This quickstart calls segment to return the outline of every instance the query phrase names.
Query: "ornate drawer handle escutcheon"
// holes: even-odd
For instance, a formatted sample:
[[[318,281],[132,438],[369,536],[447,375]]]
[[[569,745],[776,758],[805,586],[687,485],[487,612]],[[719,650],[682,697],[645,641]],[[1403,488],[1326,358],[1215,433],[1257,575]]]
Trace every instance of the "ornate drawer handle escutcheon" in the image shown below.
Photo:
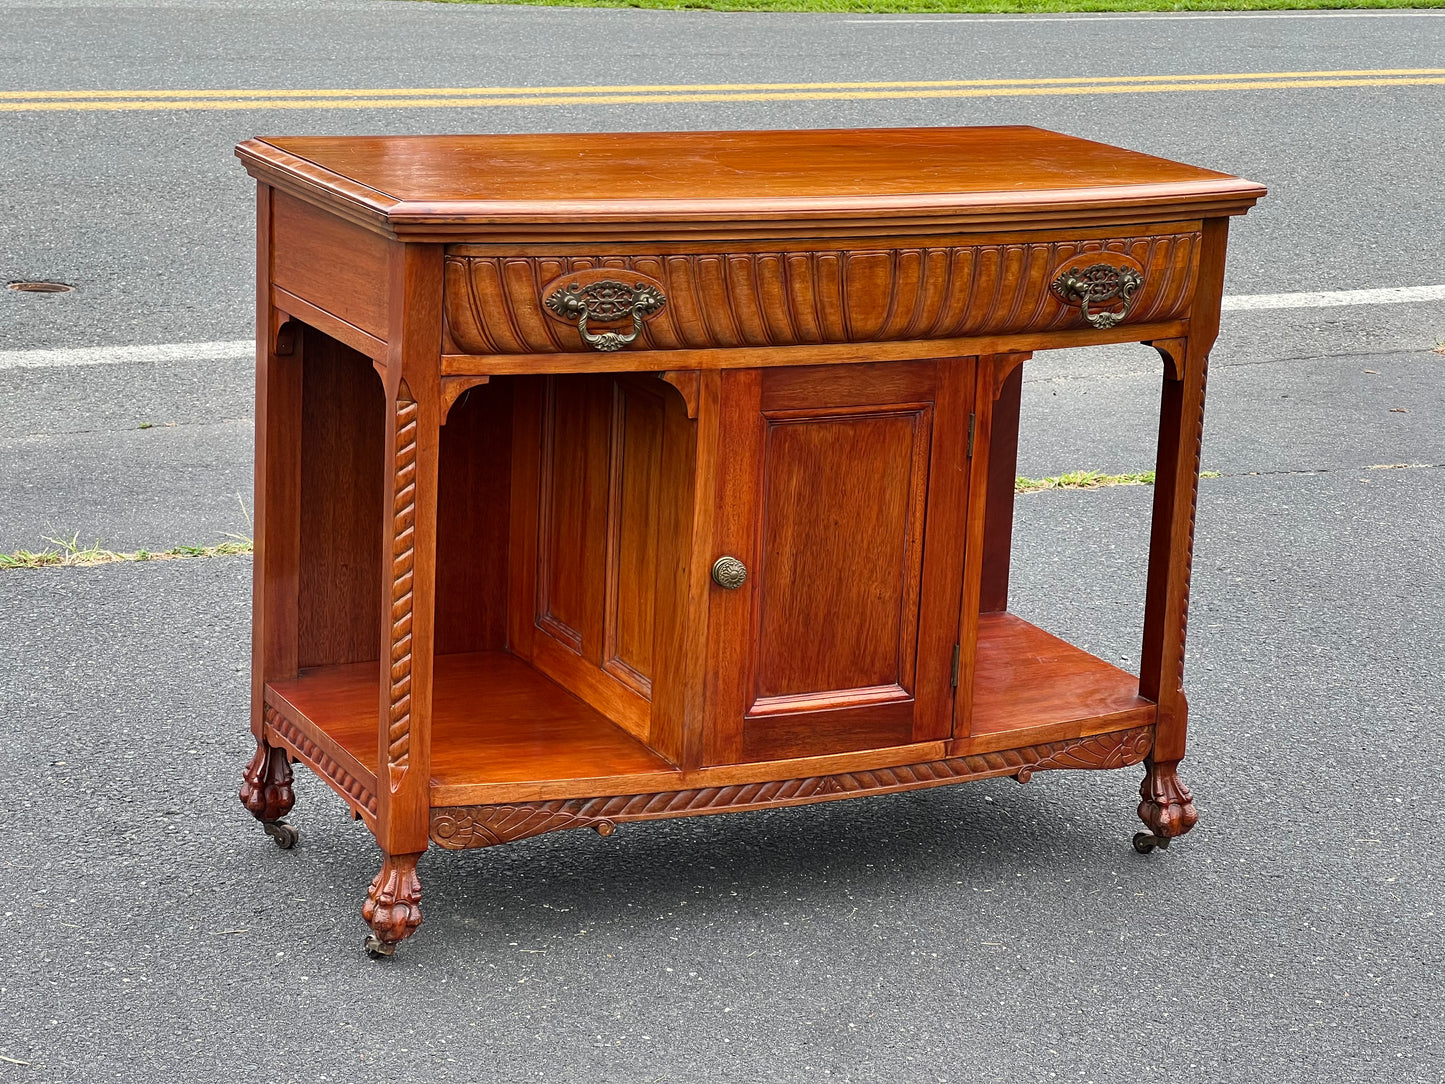
[[[745,583],[748,573],[745,565],[739,559],[726,555],[718,558],[714,563],[711,570],[711,577],[718,586],[728,590],[735,590]]]
[[[599,351],[615,351],[633,342],[641,331],[643,319],[658,313],[667,301],[661,289],[643,282],[630,285],[611,279],[604,279],[585,284],[574,282],[557,290],[546,298],[546,305],[562,319],[576,322],[583,341]],[[606,330],[595,333],[588,330],[589,321],[608,323],[624,320],[630,316],[633,328],[628,332]]]
[[[1135,294],[1142,282],[1142,275],[1132,268],[1101,263],[1083,267],[1075,267],[1065,270],[1052,283],[1053,292],[1068,304],[1077,303],[1084,319],[1094,328],[1107,329],[1115,327],[1127,317]],[[1090,306],[1103,304],[1118,298],[1123,306],[1116,312],[1090,312]]]

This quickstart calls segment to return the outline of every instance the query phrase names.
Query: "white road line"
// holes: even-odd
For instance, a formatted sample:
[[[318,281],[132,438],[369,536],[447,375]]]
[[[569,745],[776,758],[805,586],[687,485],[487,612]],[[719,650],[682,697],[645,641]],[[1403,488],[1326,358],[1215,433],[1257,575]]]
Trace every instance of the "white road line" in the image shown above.
[[[0,351],[0,370],[24,368],[43,368],[150,362],[170,362],[254,357],[255,342],[248,340],[80,348]]]
[[[1224,296],[1222,303],[1223,311],[1275,309],[1288,309],[1359,305],[1393,304],[1437,300],[1445,300],[1445,285],[1424,286],[1318,292]]]
[[[0,351],[0,370],[69,367],[91,365],[248,359],[254,355],[254,342],[241,340],[65,349]],[[1224,296],[1222,306],[1225,311],[1298,309],[1337,306],[1395,304],[1445,300],[1445,284],[1437,285],[1337,291]]]
[[[1083,13],[1061,16],[1041,16],[1022,13],[1009,16],[941,16],[925,18],[857,18],[844,20],[848,25],[879,26],[927,23],[1009,23],[1143,21],[1187,21],[1231,19],[1337,19],[1360,18],[1445,18],[1445,11],[1389,10],[1385,11],[1298,11],[1276,12],[1219,12],[1128,14]]]

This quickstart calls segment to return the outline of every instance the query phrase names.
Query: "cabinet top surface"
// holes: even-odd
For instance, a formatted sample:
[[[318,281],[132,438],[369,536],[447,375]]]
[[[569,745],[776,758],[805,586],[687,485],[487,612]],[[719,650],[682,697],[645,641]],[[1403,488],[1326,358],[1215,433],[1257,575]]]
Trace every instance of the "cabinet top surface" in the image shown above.
[[[257,178],[388,226],[639,221],[712,222],[796,218],[823,219],[931,217],[1004,222],[1041,211],[1157,208],[1186,215],[1242,213],[1266,192],[1263,187],[1240,178],[1033,127],[1004,127],[461,136],[292,137],[250,139],[236,150]]]

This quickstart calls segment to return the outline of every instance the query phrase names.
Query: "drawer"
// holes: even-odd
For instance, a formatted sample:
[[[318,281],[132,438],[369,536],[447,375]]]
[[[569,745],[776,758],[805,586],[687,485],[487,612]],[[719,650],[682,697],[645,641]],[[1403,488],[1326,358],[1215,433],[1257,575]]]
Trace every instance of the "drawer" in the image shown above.
[[[692,349],[921,340],[1149,323],[1185,316],[1195,284],[1200,244],[1197,227],[1110,236],[1056,235],[1026,240],[869,246],[737,251],[734,245],[708,251],[545,252],[522,255],[495,255],[482,246],[452,246],[445,264],[446,354],[543,354],[616,349]]]

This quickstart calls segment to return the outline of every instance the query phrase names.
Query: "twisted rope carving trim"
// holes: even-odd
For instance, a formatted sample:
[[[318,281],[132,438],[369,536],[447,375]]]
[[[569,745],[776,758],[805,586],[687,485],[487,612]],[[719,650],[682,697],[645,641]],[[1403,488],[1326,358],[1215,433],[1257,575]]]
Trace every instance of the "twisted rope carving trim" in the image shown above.
[[[373,819],[377,814],[377,798],[365,784],[352,776],[320,746],[290,720],[270,705],[265,705],[263,714],[266,728],[289,747],[318,774],[333,784],[352,805],[366,811]]]
[[[1208,357],[1201,359],[1199,400],[1200,408],[1195,411],[1192,458],[1189,520],[1184,565],[1184,582],[1178,619],[1176,672],[1182,689],[1185,658],[1185,648],[1192,577],[1192,564],[1197,513],[1200,468],[1202,459],[1202,441],[1204,425],[1204,413],[1202,407],[1204,401],[1208,374]]]
[[[430,837],[440,846],[456,850],[490,846],[564,829],[592,827],[608,835],[616,823],[717,813],[924,788],[991,776],[1016,775],[1025,780],[1035,771],[1064,768],[1103,769],[1121,767],[1142,761],[1152,747],[1152,725],[1072,740],[904,766],[807,778],[637,795],[433,809],[431,816]]]
[[[397,788],[409,762],[411,716],[413,595],[418,409],[407,384],[402,382],[398,394],[394,451],[394,474],[390,680],[390,705],[388,731],[388,761],[392,790]]]

